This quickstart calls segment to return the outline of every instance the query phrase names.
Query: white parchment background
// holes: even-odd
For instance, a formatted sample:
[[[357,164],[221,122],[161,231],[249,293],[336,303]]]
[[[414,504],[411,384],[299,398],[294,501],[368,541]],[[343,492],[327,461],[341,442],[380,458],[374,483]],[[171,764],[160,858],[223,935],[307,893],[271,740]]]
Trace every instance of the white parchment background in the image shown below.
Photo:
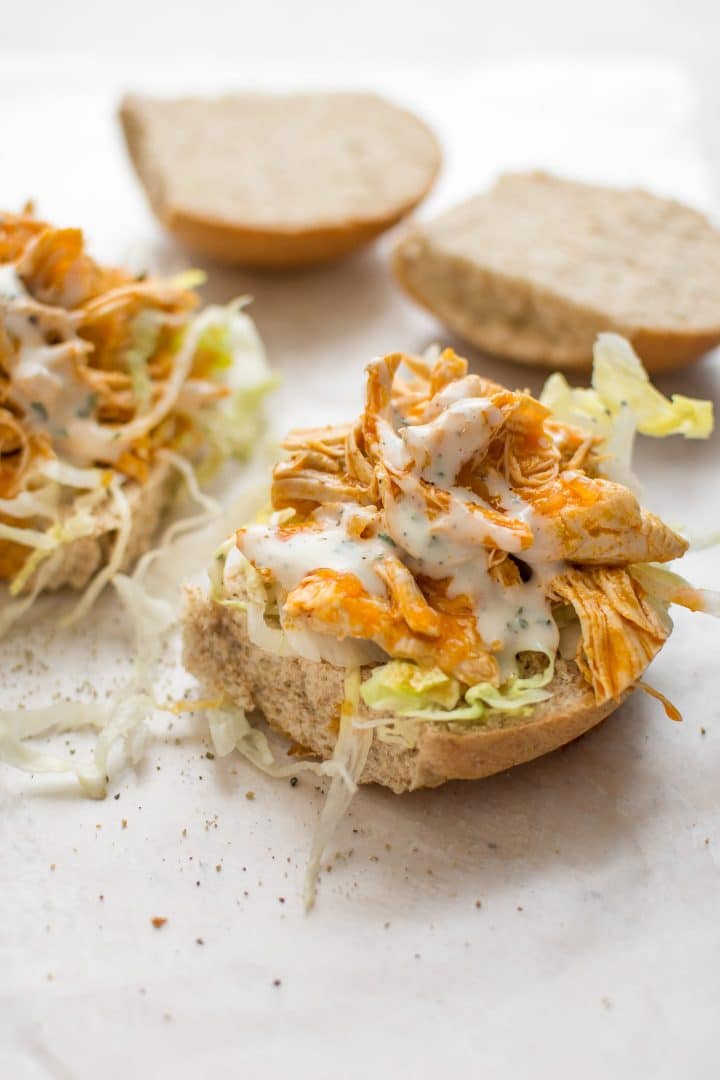
[[[304,916],[299,898],[303,865],[321,796],[312,783],[271,782],[239,760],[208,761],[202,734],[181,722],[153,743],[144,766],[117,779],[103,804],[80,799],[70,782],[46,784],[3,768],[0,774],[0,1075],[14,1078],[303,1076],[448,1075],[502,1077],[712,1076],[717,1062],[720,706],[716,686],[720,634],[711,620],[679,613],[674,637],[652,669],[652,681],[681,707],[686,722],[673,725],[653,702],[637,695],[598,730],[562,752],[487,781],[401,797],[364,789],[339,833],[314,915]],[[642,183],[713,210],[713,185],[696,125],[696,96],[690,76],[671,63],[552,59],[460,68],[451,74],[373,66],[361,82],[422,111],[442,136],[448,166],[423,214],[484,186],[501,168],[543,166],[581,177]],[[342,85],[343,70],[205,71],[84,61],[4,61],[0,73],[0,205],[14,207],[31,194],[49,218],[84,225],[98,255],[152,268],[178,268],[188,261],[153,224],[125,159],[112,111],[121,88],[194,89],[249,85]],[[284,384],[273,401],[272,429],[340,419],[359,409],[363,362],[378,352],[448,340],[433,321],[407,303],[389,278],[385,243],[344,263],[302,275],[270,277],[210,268],[207,299],[254,293],[253,313]],[[0,704],[104,692],[124,674],[122,621],[108,599],[87,631],[53,639],[51,602],[42,623],[1,648]],[[638,455],[649,501],[670,519],[709,530],[720,524],[717,438],[706,445],[645,443]],[[663,381],[663,388],[719,399],[717,358]],[[716,556],[707,552],[687,558],[687,571],[699,584],[720,587]],[[485,362],[471,351],[472,362],[514,386],[541,381],[514,365]],[[169,920],[160,931],[150,925],[154,915]]]

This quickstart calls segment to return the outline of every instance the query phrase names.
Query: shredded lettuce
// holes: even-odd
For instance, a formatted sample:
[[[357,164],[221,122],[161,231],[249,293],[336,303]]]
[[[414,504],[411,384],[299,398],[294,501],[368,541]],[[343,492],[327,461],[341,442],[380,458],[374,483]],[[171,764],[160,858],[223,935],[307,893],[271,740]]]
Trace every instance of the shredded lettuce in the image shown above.
[[[198,341],[198,350],[203,350],[211,357],[210,366],[211,372],[217,373],[229,369],[233,363],[232,341],[227,323],[218,323],[208,327]]]
[[[110,557],[107,563],[92,579],[85,589],[78,602],[60,622],[61,627],[71,626],[79,621],[89,611],[104,588],[120,570],[125,561],[132,531],[132,517],[129,503],[122,489],[122,482],[120,477],[111,483],[109,490],[112,500],[112,504],[118,521],[115,540]]]
[[[140,412],[145,412],[151,403],[152,391],[152,381],[149,373],[148,364],[156,350],[160,334],[161,322],[157,312],[151,309],[146,309],[138,313],[131,326],[131,341],[125,357],[131,381],[134,396],[138,404]]]
[[[4,636],[12,627],[33,605],[42,591],[51,579],[62,558],[62,553],[59,549],[50,554],[46,561],[40,566],[28,593],[20,598],[3,602],[0,606],[0,639]]]
[[[6,525],[0,521],[0,540],[4,539],[14,543],[38,549],[42,551],[52,551],[57,545],[51,536],[46,533],[32,529]]]
[[[45,478],[67,487],[89,490],[103,486],[107,487],[112,477],[112,470],[92,467],[88,468],[82,468],[65,463],[57,459],[50,459],[41,463],[36,471]]]
[[[451,710],[455,708],[461,696],[460,683],[437,668],[421,669],[415,663],[396,660],[375,668],[368,679],[362,685],[361,693],[364,703],[374,709],[406,714],[433,707]]]
[[[236,750],[267,775],[276,778],[295,776],[303,771],[330,778],[331,782],[313,839],[305,876],[304,901],[307,911],[314,905],[322,855],[355,793],[367,759],[374,733],[359,727],[356,721],[359,704],[360,668],[350,668],[346,674],[338,737],[331,760],[320,762],[301,760],[284,763],[277,761],[265,734],[251,725],[242,709],[229,703],[207,710],[209,728],[216,756],[223,757]]]
[[[713,408],[711,402],[675,395],[669,400],[653,386],[640,360],[627,340],[613,332],[599,335],[593,351],[592,388],[571,388],[564,375],[556,372],[546,380],[540,399],[558,420],[575,425],[604,440],[608,458],[602,465],[602,471],[609,477],[636,488],[637,482],[630,469],[635,432],[654,437],[678,435],[693,439],[707,439],[713,430]]]
[[[62,773],[73,773],[87,795],[100,798],[104,791],[103,779],[98,772],[98,760],[83,764],[51,754],[26,742],[27,739],[52,733],[62,733],[89,727],[102,730],[109,721],[109,711],[106,705],[63,702],[42,708],[30,709],[3,710],[0,716],[0,760],[16,767],[35,774]]]
[[[21,492],[12,499],[0,499],[0,514],[13,519],[25,519],[36,517],[53,519],[57,514],[59,501],[60,485],[49,483],[37,490],[31,490]]]
[[[633,564],[629,568],[630,573],[638,582],[646,593],[666,608],[671,604],[676,604],[695,612],[701,612],[720,617],[720,592],[712,590],[695,588],[686,579],[664,566],[653,564]]]
[[[199,513],[187,517],[183,517],[169,525],[165,530],[158,544],[144,553],[137,564],[134,575],[138,580],[142,578],[153,563],[160,558],[167,555],[175,542],[184,535],[198,531],[222,516],[222,511],[218,501],[201,491],[194,469],[188,461],[178,454],[165,448],[157,452],[158,460],[169,462],[179,473],[186,485],[190,499],[200,505],[201,509]]]
[[[33,549],[21,568],[9,584],[9,592],[11,596],[19,595],[25,588],[40,565],[51,553],[60,549],[66,544],[93,534],[97,528],[97,523],[94,513],[99,503],[105,500],[108,493],[102,488],[95,488],[75,498],[72,504],[71,512],[61,520],[57,520],[42,535],[45,539],[44,543],[35,542],[33,530],[23,530],[27,534],[17,541]],[[59,511],[55,511],[52,516],[59,519]]]
[[[360,672],[358,668],[348,669],[345,679],[344,700],[341,708],[340,727],[331,762],[335,767],[330,786],[315,832],[305,877],[304,901],[306,910],[311,909],[315,902],[317,883],[322,855],[357,790],[357,785],[364,769],[373,737],[372,731],[359,729],[355,723],[359,706]]]
[[[190,268],[176,274],[169,279],[169,284],[174,288],[184,291],[197,289],[207,282],[207,274],[202,270],[198,268]]]
[[[231,390],[228,396],[201,409],[196,418],[207,442],[213,449],[213,465],[232,457],[245,457],[256,441],[262,429],[262,419],[259,407],[261,401],[269,391],[278,385],[278,378],[268,367],[262,342],[252,319],[241,309],[246,300],[242,298],[224,307],[212,306],[205,309],[206,322],[197,342],[197,349],[207,350],[211,357],[210,376]]]
[[[484,683],[468,688],[461,697],[461,685],[438,669],[422,670],[412,662],[392,661],[375,668],[360,690],[361,698],[368,707],[376,711],[390,712],[396,716],[415,720],[452,722],[481,721],[491,712],[518,712],[550,698],[551,694],[543,688],[551,681],[555,668],[550,662],[541,673],[528,677],[513,677],[500,688]],[[359,721],[360,728],[387,725],[387,717],[380,720]]]
[[[102,704],[71,702],[63,702],[39,708],[0,710],[0,760],[34,774],[65,773],[75,775],[84,793],[93,798],[104,798],[111,774],[111,756],[117,744],[121,745],[124,759],[136,765],[143,755],[147,733],[147,722],[155,707],[153,695],[153,673],[168,631],[177,623],[174,607],[161,598],[150,595],[145,587],[134,578],[113,571],[110,578],[129,616],[134,636],[133,673],[128,683],[117,691],[108,702]],[[90,728],[96,731],[97,735],[91,759],[83,764],[75,758],[53,755],[26,741],[31,738]],[[51,567],[42,567],[30,596],[16,603],[28,605],[44,584],[43,576]],[[122,545],[118,541],[111,562],[121,558],[119,549]],[[81,603],[88,602],[86,592]],[[62,557],[58,551],[52,558]],[[5,616],[4,608],[0,620]]]

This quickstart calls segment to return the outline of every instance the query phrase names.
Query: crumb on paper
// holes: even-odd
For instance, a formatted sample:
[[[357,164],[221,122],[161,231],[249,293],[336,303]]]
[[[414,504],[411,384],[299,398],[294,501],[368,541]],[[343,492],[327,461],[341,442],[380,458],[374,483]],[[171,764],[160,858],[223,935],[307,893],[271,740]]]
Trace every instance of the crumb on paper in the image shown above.
[[[127,819],[123,818],[122,820],[121,818],[121,827],[122,829],[126,829],[128,824]]]
[[[154,928],[159,929],[163,927],[169,920],[165,917],[156,916],[151,918],[151,923]]]
[[[198,937],[194,940],[196,940],[196,944],[201,946],[205,944],[204,940],[202,937]]]
[[[251,791],[246,791],[245,796],[247,800],[251,801],[255,799],[255,792],[250,790]]]
[[[273,986],[275,987],[279,987],[283,984],[279,978],[275,978],[273,981]]]
[[[480,899],[476,899],[475,902],[475,907],[479,910],[482,906],[482,902]]]

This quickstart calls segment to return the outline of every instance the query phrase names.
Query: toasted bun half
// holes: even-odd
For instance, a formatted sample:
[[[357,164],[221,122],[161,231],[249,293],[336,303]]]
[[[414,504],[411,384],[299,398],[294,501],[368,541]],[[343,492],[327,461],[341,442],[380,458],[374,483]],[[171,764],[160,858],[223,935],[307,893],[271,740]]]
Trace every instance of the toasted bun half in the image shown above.
[[[472,198],[430,222],[412,229],[396,246],[393,259],[394,271],[403,288],[459,335],[488,352],[529,364],[565,369],[590,368],[594,340],[601,331],[616,331],[628,338],[649,371],[662,371],[689,363],[720,343],[720,233],[703,215],[679,203],[639,190],[621,190],[572,182],[539,173],[504,175],[488,193]]]
[[[222,261],[263,268],[288,268],[330,260],[361,246],[400,220],[426,195],[438,171],[442,155],[433,133],[416,117],[372,94],[327,94],[279,95],[245,94],[214,99],[157,100],[130,96],[121,103],[120,116],[129,152],[156,216],[172,233],[197,252]]]
[[[260,709],[270,726],[325,760],[332,756],[343,695],[344,671],[327,663],[273,655],[250,643],[244,613],[212,602],[198,589],[187,590],[183,632],[185,665],[210,695],[224,695],[246,710]],[[555,677],[549,688],[553,697],[537,706],[531,716],[520,719],[498,714],[488,724],[463,731],[458,723],[453,730],[441,723],[419,723],[417,745],[411,748],[399,743],[382,741],[376,729],[361,783],[377,782],[399,793],[425,787],[436,787],[449,780],[482,778],[543,755],[579,737],[614,711],[624,698],[598,705],[574,662],[557,659]],[[361,705],[361,716],[378,718],[379,714]]]

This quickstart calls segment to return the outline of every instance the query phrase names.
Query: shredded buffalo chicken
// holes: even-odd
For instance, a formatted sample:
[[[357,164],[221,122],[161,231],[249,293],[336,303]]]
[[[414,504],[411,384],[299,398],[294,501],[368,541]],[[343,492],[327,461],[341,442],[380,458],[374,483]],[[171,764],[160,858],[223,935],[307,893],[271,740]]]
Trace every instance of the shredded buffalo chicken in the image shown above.
[[[631,564],[672,560],[685,552],[686,542],[641,506],[629,490],[600,476],[601,441],[577,428],[555,421],[548,410],[527,392],[514,392],[467,371],[467,362],[446,349],[433,364],[398,353],[369,365],[365,413],[354,423],[291,432],[284,444],[289,456],[273,470],[272,507],[293,512],[276,533],[290,539],[297,531],[322,529],[327,513],[349,506],[348,534],[362,540],[392,535],[393,547],[376,569],[386,589],[370,593],[356,575],[327,568],[315,569],[280,597],[282,616],[292,624],[339,637],[370,638],[391,656],[437,666],[466,684],[502,681],[498,657],[504,642],[483,637],[482,595],[466,595],[452,577],[426,573],[427,563],[397,533],[398,514],[415,507],[438,543],[447,537],[473,553],[479,573],[508,591],[534,579],[552,611],[573,609],[580,623],[577,664],[600,702],[616,697],[635,682],[666,639],[670,626],[666,613],[651,602],[627,569]],[[468,450],[455,456],[455,474],[441,477],[437,454],[448,444],[432,425],[454,401],[485,402],[487,407],[460,432]],[[238,547],[246,545],[245,530],[239,530]]]
[[[20,214],[0,213],[0,500],[13,500],[36,482],[39,464],[56,459],[69,465],[84,467],[107,466],[135,481],[145,483],[159,448],[178,449],[187,457],[203,445],[200,428],[195,421],[198,407],[231,393],[228,387],[210,377],[211,355],[199,339],[190,362],[178,373],[178,357],[199,298],[191,289],[158,279],[133,276],[121,270],[100,266],[86,253],[80,229],[56,229],[35,217],[30,206]],[[10,579],[26,559],[29,549],[11,539],[0,541],[0,579]],[[0,510],[0,521],[15,527],[44,528],[31,518],[4,517]]]

